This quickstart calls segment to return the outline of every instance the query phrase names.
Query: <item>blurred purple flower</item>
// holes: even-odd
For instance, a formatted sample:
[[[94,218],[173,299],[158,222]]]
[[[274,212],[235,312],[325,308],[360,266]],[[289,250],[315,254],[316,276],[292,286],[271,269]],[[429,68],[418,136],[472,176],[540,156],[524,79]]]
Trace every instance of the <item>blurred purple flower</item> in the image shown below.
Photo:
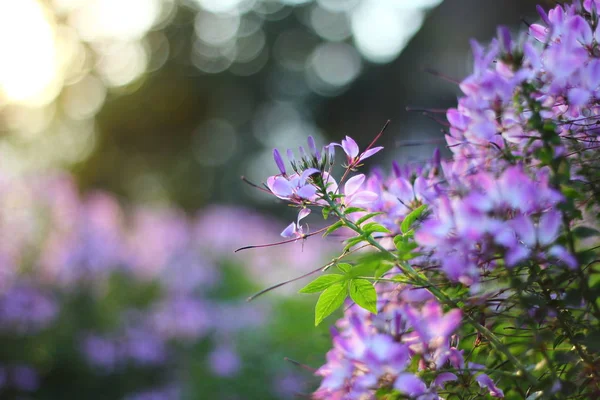
[[[236,352],[229,346],[219,345],[209,354],[208,358],[209,366],[214,374],[221,377],[231,377],[237,374],[241,367],[241,361]]]
[[[8,290],[0,295],[0,328],[9,329],[13,329],[22,334],[32,334],[46,327],[55,320],[59,310],[55,301],[41,290],[30,284],[19,284],[12,287]]]
[[[23,365],[18,365],[10,368],[9,373],[10,380],[16,389],[29,392],[34,392],[38,388],[40,384],[40,378],[36,370],[29,366]]]

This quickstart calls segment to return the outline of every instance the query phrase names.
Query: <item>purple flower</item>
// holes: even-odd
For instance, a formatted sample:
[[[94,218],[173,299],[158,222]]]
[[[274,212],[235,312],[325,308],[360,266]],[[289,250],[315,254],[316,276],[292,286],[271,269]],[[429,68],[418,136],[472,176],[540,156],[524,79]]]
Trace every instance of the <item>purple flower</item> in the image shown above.
[[[289,225],[279,234],[283,237],[289,238],[293,237],[300,238],[304,238],[304,232],[302,227],[300,221],[309,215],[311,211],[309,208],[303,208],[299,213],[296,222],[293,222]]]
[[[314,200],[318,189],[307,180],[312,175],[319,173],[321,172],[314,168],[310,168],[302,172],[302,175],[295,174],[288,177],[280,176],[272,176],[268,178],[267,183],[268,187],[274,195],[282,199],[297,203],[301,203],[307,200]]]
[[[90,335],[84,339],[82,345],[82,350],[88,362],[94,366],[110,371],[120,362],[118,345],[115,341],[96,335]]]
[[[167,349],[164,340],[151,330],[146,328],[129,328],[126,333],[124,343],[124,353],[134,362],[139,365],[146,366],[158,365],[164,362],[167,356]]]
[[[346,138],[342,140],[340,145],[346,154],[349,160],[353,160],[358,156],[359,152],[359,148],[357,144],[351,137],[347,136],[346,137]]]
[[[345,196],[343,200],[344,203],[347,207],[352,206],[363,206],[373,202],[378,198],[377,194],[372,192],[368,190],[360,190],[366,178],[364,174],[359,174],[349,179],[344,186],[344,194]]]
[[[435,301],[429,301],[419,310],[407,304],[405,304],[403,309],[404,313],[419,336],[420,341],[428,348],[446,348],[448,344],[450,336],[461,324],[462,314],[460,309],[454,309],[445,314],[443,312],[440,304]]]
[[[12,287],[0,297],[0,323],[6,329],[14,329],[23,334],[33,334],[46,327],[55,320],[59,310],[55,301],[33,285],[26,285],[16,285]]]
[[[191,296],[186,296],[178,295],[167,299],[161,303],[157,304],[151,317],[153,323],[152,327],[164,338],[192,341],[197,340],[205,336],[211,327],[211,323],[206,304],[199,299]]]
[[[402,393],[407,395],[411,397],[418,397],[426,393],[427,387],[425,383],[419,378],[412,374],[408,373],[401,373],[396,379],[394,383],[394,388]]]
[[[167,387],[157,388],[150,390],[145,391],[131,395],[126,397],[125,400],[177,400],[181,399],[181,390],[174,386],[169,386]]]
[[[477,381],[480,387],[484,388],[488,388],[490,396],[500,398],[504,398],[504,394],[502,390],[497,387],[488,375],[481,373],[476,377],[476,381]]]
[[[281,155],[277,149],[275,149],[274,148],[273,153],[274,160],[277,166],[280,171],[281,175],[286,175],[286,171],[284,163],[282,158]]]
[[[348,165],[350,166],[355,165],[377,153],[384,148],[382,147],[376,147],[369,149],[364,152],[359,156],[359,148],[356,142],[350,137],[346,135],[346,138],[342,140],[340,144],[334,143],[332,144],[339,146],[343,149],[347,156]]]
[[[40,384],[40,378],[36,370],[29,366],[23,365],[19,365],[11,368],[9,373],[10,379],[13,385],[19,390],[30,392],[34,392],[38,388]]]
[[[208,358],[210,367],[214,374],[221,377],[230,377],[235,375],[241,367],[241,362],[236,352],[229,346],[220,345],[210,353]]]

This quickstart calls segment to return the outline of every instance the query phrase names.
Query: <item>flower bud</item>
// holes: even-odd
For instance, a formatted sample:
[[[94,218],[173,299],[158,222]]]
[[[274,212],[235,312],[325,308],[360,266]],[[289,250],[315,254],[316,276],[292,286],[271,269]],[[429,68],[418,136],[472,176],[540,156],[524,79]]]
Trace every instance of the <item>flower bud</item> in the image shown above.
[[[276,164],[280,171],[282,175],[286,175],[286,171],[284,163],[280,154],[278,150],[274,148],[273,152],[273,156]]]

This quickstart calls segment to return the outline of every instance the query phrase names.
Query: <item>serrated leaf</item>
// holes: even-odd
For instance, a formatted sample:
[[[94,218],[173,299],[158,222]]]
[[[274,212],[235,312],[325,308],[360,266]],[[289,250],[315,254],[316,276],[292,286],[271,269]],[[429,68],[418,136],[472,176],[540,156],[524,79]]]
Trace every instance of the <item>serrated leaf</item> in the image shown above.
[[[320,296],[315,307],[315,326],[319,325],[323,320],[337,309],[342,306],[347,294],[347,285],[344,283],[335,283],[324,291]]]
[[[345,276],[340,274],[329,274],[320,276],[311,282],[306,285],[306,286],[299,290],[299,293],[317,293],[325,290],[332,285],[346,278]]]
[[[365,279],[352,279],[349,284],[349,291],[351,299],[358,305],[363,308],[375,314],[377,313],[377,296],[376,291],[372,283]]]
[[[331,208],[329,207],[324,207],[322,210],[323,219],[326,221],[331,211]]]
[[[412,211],[406,216],[401,224],[401,232],[404,233],[408,232],[413,223],[421,216],[426,209],[428,207],[425,205],[421,205],[421,206]]]
[[[346,215],[357,212],[362,212],[367,211],[363,208],[357,207],[349,207],[344,210],[344,214]]]
[[[386,233],[391,233],[389,230],[382,225],[378,223],[374,222],[371,222],[366,224],[361,228],[363,229],[365,233],[369,234],[377,232]]]
[[[375,216],[383,214],[383,212],[371,212],[373,213],[369,213],[360,218],[356,221],[356,225],[359,225],[371,218],[375,217]]]
[[[332,233],[343,226],[343,221],[340,220],[330,226],[329,227],[325,232],[323,235],[323,237],[324,237]]]
[[[339,263],[336,265],[339,270],[347,274],[348,273],[351,271],[352,267],[352,265],[347,263]]]

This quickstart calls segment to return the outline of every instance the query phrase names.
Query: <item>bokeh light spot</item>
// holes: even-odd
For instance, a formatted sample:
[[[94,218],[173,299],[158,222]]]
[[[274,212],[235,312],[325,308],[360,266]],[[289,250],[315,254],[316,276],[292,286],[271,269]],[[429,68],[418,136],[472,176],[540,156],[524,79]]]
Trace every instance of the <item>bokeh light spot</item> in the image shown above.
[[[109,39],[117,39],[121,41],[137,40],[144,36],[147,31],[152,27],[161,12],[160,0],[95,0],[87,2],[85,6],[77,9],[71,15],[70,21],[77,30],[82,38],[87,41],[97,41]]]
[[[347,85],[357,77],[361,69],[361,58],[353,47],[344,43],[324,43],[315,50],[311,58],[310,66],[316,74],[325,84],[338,87]]]
[[[65,111],[72,119],[83,119],[93,117],[102,106],[106,97],[106,88],[100,79],[92,75],[87,75],[86,77],[72,85],[67,86],[64,90],[61,99]]]
[[[326,9],[319,7],[315,7],[311,10],[310,17],[310,22],[312,27],[319,36],[326,40],[333,41],[341,41],[347,39],[352,34],[347,13],[339,12],[332,12]]]
[[[234,39],[240,24],[240,17],[237,15],[215,14],[204,12],[199,12],[196,17],[194,27],[196,34],[200,40],[211,45],[222,45]]]
[[[388,62],[397,57],[408,41],[420,27],[424,17],[423,12],[417,9],[406,9],[400,10],[395,7],[384,2],[364,2],[352,12],[352,28],[356,45],[365,58],[373,62],[380,63]]]
[[[44,7],[37,0],[20,0],[18,1],[0,1],[0,36],[4,39],[0,40],[0,56],[2,60],[0,64],[0,97],[5,97],[12,102],[33,105],[39,105],[51,101],[57,93],[56,84],[57,72],[57,54],[54,36],[54,28],[49,16]]]

